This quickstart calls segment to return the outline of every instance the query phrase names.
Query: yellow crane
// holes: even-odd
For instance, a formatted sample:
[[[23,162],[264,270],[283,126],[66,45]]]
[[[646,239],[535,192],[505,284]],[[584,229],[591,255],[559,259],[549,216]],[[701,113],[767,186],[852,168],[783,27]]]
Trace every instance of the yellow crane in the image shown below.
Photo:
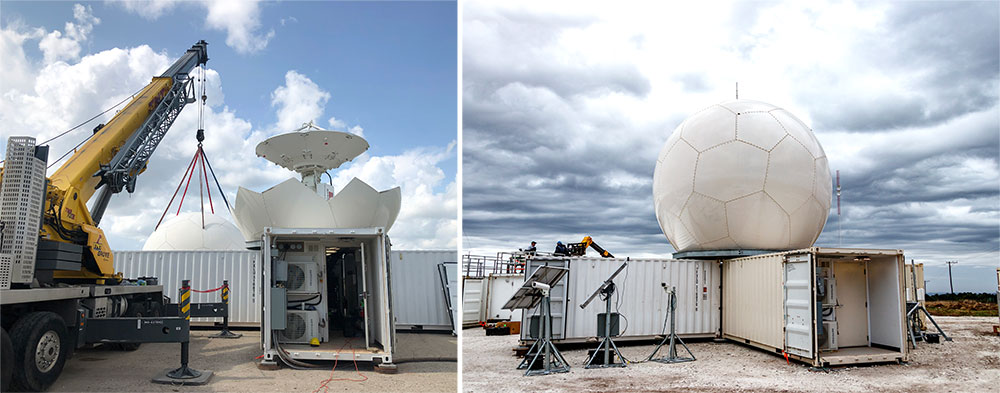
[[[53,279],[84,280],[101,284],[106,280],[120,279],[115,273],[111,250],[103,231],[98,226],[112,195],[123,190],[134,192],[136,177],[144,171],[151,155],[185,105],[196,101],[192,79],[189,73],[197,66],[207,63],[207,42],[199,41],[162,74],[156,77],[106,124],[95,129],[95,133],[60,167],[47,179],[43,207],[43,222],[40,234],[39,250],[48,250],[57,253],[68,248],[54,243],[59,243],[79,246],[79,250],[69,247],[70,251],[53,272]],[[65,263],[71,255],[82,255],[79,264]],[[93,212],[88,209],[87,203],[97,194]]]

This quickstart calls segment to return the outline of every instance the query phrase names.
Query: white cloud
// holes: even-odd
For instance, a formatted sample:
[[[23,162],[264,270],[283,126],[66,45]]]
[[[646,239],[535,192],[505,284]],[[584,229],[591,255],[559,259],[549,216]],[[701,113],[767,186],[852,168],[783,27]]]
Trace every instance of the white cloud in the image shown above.
[[[206,17],[206,23],[208,27],[227,31],[226,43],[241,53],[254,53],[266,47],[270,39],[274,37],[275,33],[273,29],[264,34],[260,34],[256,31],[260,28],[260,9],[258,1],[228,0],[217,0],[206,2],[208,13]]]
[[[44,60],[46,64],[58,61],[74,60],[79,57],[81,49],[80,42],[86,41],[94,26],[100,23],[100,19],[92,15],[92,10],[90,6],[85,7],[80,4],[75,4],[73,14],[76,22],[65,22],[64,33],[57,30],[45,34],[39,43],[39,49],[43,52]]]
[[[3,73],[4,77],[0,84],[3,88],[4,92],[22,90],[33,85],[34,81],[29,62],[24,52],[23,46],[25,41],[29,39],[35,39],[45,34],[43,29],[27,29],[20,21],[16,20],[8,24],[7,28],[0,30],[0,69]]]
[[[920,7],[892,3],[836,2],[693,2],[657,12],[640,3],[576,2],[572,3],[516,1],[497,2],[469,1],[463,7],[463,246],[483,252],[515,249],[530,241],[571,240],[585,230],[614,252],[662,255],[671,251],[652,213],[649,184],[658,149],[680,122],[702,108],[733,98],[735,82],[739,82],[739,98],[760,100],[784,107],[814,128],[835,170],[840,168],[845,185],[844,246],[905,247],[910,257],[937,264],[942,254],[996,264],[998,192],[997,87],[997,7],[980,3],[921,3]],[[577,215],[556,214],[564,205],[594,206]],[[817,245],[828,245],[834,225],[829,225]],[[926,246],[933,239],[946,239],[948,247]]]
[[[439,165],[448,160],[456,160],[455,141],[444,148],[420,148],[407,151],[399,155],[372,157],[362,155],[347,167],[339,170],[333,178],[333,185],[337,191],[345,186],[351,179],[357,177],[381,191],[397,186],[401,187],[402,199],[401,211],[390,233],[395,248],[406,249],[457,248],[457,184],[454,179],[448,180]]]
[[[67,37],[77,41],[85,41],[92,30],[94,25],[100,24],[101,20],[92,14],[92,9],[89,5],[85,7],[80,4],[75,4],[73,13],[76,23],[68,22],[65,25],[65,29]]]
[[[149,0],[145,1],[115,1],[111,3],[117,4],[123,7],[128,11],[135,13],[148,20],[155,20],[174,8],[178,4],[178,0]]]
[[[359,136],[364,137],[364,131],[362,127],[357,125],[355,125],[348,130],[348,132]]]
[[[264,33],[260,31],[261,27],[260,15],[261,11],[259,1],[255,0],[204,0],[196,2],[185,2],[177,0],[153,0],[152,2],[140,1],[128,1],[114,2],[129,11],[149,20],[157,19],[173,9],[179,4],[188,4],[200,7],[205,11],[205,26],[211,29],[225,31],[227,35],[226,44],[242,54],[252,54],[266,48],[269,42],[275,35],[273,28]],[[294,20],[294,16],[280,20],[283,26],[287,20]]]
[[[356,125],[349,127],[347,123],[343,120],[332,117],[328,120],[328,122],[330,129],[338,131],[345,131],[359,136],[364,137],[364,129],[360,125]]]
[[[69,38],[63,38],[61,31],[52,31],[45,36],[39,43],[39,49],[44,53],[44,63],[50,63],[60,61],[76,59],[79,55],[81,48],[77,41]]]
[[[278,87],[272,94],[272,106],[277,107],[277,127],[287,132],[298,128],[303,124],[318,119],[322,115],[326,102],[330,99],[330,94],[322,89],[309,78],[291,69],[285,76],[285,85]]]
[[[335,118],[336,117],[331,117],[328,121],[328,123],[331,128],[331,129],[338,130],[343,129],[347,127],[347,125],[343,120]]]

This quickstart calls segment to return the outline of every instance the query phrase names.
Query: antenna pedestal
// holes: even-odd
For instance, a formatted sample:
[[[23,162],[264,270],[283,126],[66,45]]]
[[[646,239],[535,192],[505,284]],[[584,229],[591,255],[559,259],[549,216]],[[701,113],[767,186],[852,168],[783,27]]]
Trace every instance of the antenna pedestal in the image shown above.
[[[541,335],[528,351],[524,359],[519,365],[517,369],[527,369],[524,376],[545,375],[556,373],[560,373],[569,372],[570,366],[552,342],[551,339],[551,323],[550,296],[548,288],[542,292],[544,297],[540,305],[541,311],[542,330]]]
[[[627,367],[624,358],[612,338],[611,329],[611,296],[614,291],[614,286],[609,286],[610,291],[606,291],[606,312],[604,316],[605,320],[603,332],[598,332],[599,336],[603,333],[603,338],[599,346],[590,357],[586,363],[585,368],[589,369],[592,368]],[[598,356],[603,356],[603,363],[594,363]]]
[[[676,333],[675,315],[676,307],[676,290],[672,287],[669,292],[670,318],[670,332],[657,346],[647,359],[647,361],[653,361],[668,364],[695,361],[696,358],[680,337]],[[653,358],[661,348],[668,343],[669,342],[667,357]],[[679,342],[688,353],[689,357],[683,357],[678,355],[676,345]]]

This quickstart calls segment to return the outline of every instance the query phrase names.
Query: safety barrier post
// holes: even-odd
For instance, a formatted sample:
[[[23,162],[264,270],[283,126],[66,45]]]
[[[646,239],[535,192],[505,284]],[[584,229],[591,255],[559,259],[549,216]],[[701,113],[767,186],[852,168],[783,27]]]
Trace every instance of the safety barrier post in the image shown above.
[[[224,280],[221,291],[221,298],[224,310],[222,330],[219,334],[208,336],[212,338],[241,338],[243,334],[230,332],[228,323],[229,319],[230,290],[228,280]]]
[[[154,378],[152,382],[161,383],[200,385],[208,382],[208,380],[212,375],[211,371],[204,372],[193,369],[188,366],[189,360],[189,350],[190,336],[181,343],[181,367],[176,369],[167,371],[164,375]],[[182,280],[182,285],[179,291],[178,316],[189,324],[191,315],[191,295],[190,280]]]

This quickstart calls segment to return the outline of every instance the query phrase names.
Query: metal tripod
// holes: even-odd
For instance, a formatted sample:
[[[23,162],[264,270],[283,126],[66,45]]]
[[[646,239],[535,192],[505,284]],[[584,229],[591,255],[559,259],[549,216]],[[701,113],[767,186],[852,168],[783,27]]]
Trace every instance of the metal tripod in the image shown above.
[[[589,358],[585,365],[586,369],[595,368],[620,367],[627,367],[622,355],[611,337],[611,299],[616,287],[613,284],[606,287],[602,292],[605,297],[606,305],[605,322],[604,324],[603,339],[598,347]],[[594,364],[597,357],[603,350],[603,364]],[[617,356],[618,362],[612,362],[612,349],[615,356]],[[601,335],[602,331],[597,333]]]
[[[944,338],[947,341],[952,341],[952,339],[946,335],[927,310],[919,302],[912,302],[907,305],[913,307],[909,309],[906,316],[909,328],[910,337],[913,348],[916,348],[916,337],[919,336],[923,340],[925,340],[925,335],[923,331],[918,328],[918,324],[919,312],[923,312],[927,318]]]
[[[665,336],[646,360],[664,363],[675,363],[695,361],[696,358],[680,337],[676,333],[676,325],[675,321],[676,311],[676,305],[677,301],[675,288],[671,288],[669,291],[670,323],[670,331],[669,335]],[[653,359],[657,353],[669,340],[668,356]],[[676,342],[679,342],[691,357],[682,357],[677,354]]]
[[[528,351],[524,359],[519,365],[517,369],[527,369],[524,376],[545,375],[553,373],[560,373],[569,372],[570,368],[568,363],[554,345],[551,340],[551,322],[550,299],[549,288],[544,288],[542,291],[544,297],[541,303],[541,314],[539,319],[542,321],[542,331],[541,337],[539,337]],[[543,365],[541,369],[534,370],[533,367],[540,359]]]

